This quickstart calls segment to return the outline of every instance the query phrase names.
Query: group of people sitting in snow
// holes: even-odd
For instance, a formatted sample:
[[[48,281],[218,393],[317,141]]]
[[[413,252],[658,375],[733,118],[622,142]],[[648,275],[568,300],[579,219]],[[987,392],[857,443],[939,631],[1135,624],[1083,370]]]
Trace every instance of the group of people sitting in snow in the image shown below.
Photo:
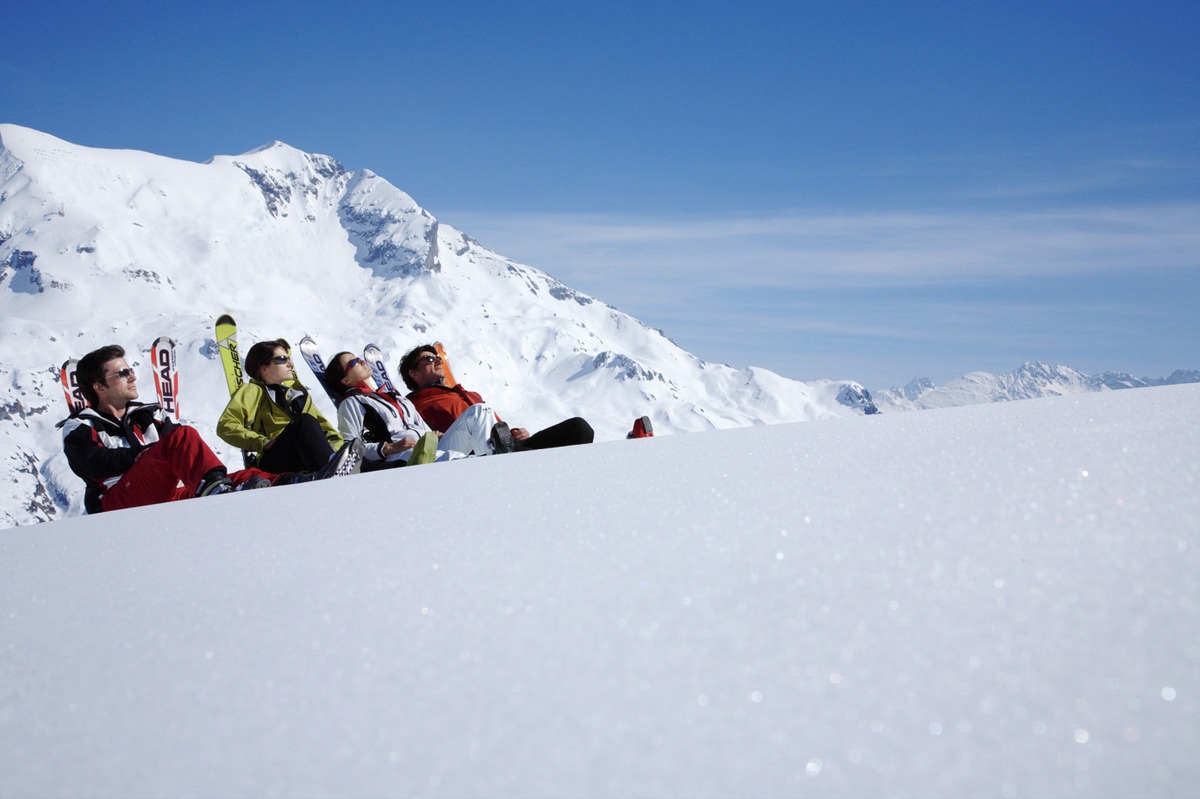
[[[437,461],[591,443],[595,435],[590,424],[576,416],[533,434],[523,428],[510,428],[478,393],[447,384],[443,360],[432,345],[416,346],[400,361],[400,373],[409,391],[406,396],[375,386],[369,363],[347,351],[332,357],[323,379],[339,410],[337,429],[322,414],[295,375],[289,347],[281,340],[255,343],[246,354],[245,373],[250,379],[232,395],[217,424],[218,437],[253,457],[255,466],[230,472],[191,426],[178,424],[156,404],[139,402],[136,376],[120,346],[109,344],[80,358],[75,375],[88,405],[63,422],[64,450],[71,469],[86,482],[85,510],[93,513],[237,491]],[[630,437],[652,436],[648,417],[637,419]]]

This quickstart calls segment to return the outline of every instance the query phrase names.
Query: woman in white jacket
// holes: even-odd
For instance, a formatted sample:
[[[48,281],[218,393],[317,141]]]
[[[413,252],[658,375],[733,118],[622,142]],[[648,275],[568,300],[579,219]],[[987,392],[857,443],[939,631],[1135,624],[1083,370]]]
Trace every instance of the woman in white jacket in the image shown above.
[[[370,382],[372,374],[369,363],[349,352],[340,352],[331,359],[324,376],[325,383],[331,394],[337,398],[339,432],[347,440],[360,437],[364,444],[363,472],[402,466],[413,457],[414,447],[426,436],[437,437],[437,433],[431,429],[408,399],[394,393],[376,389]],[[434,460],[443,461],[466,457],[462,452],[437,449]],[[414,463],[425,462],[425,457],[418,456]]]

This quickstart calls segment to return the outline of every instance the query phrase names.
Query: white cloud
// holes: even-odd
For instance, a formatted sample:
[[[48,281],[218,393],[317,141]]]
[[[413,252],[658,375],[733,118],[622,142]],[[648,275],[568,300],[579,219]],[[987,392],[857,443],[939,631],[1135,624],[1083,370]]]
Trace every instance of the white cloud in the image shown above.
[[[518,214],[447,214],[441,218],[506,256],[540,269],[662,330],[702,358],[740,365],[755,363],[794,377],[847,376],[873,386],[902,384],[918,373],[945,380],[967,370],[989,367],[1012,368],[1025,360],[1045,359],[1091,369],[1124,368],[1151,373],[1194,363],[1194,346],[1178,304],[1167,299],[1192,289],[1177,284],[1181,274],[1200,274],[1200,203],[1179,202],[1139,206],[1063,207],[1042,211],[863,213],[685,214],[656,216],[564,213]],[[1144,286],[1137,296],[1129,295],[1129,286]]]
[[[1031,212],[1011,212],[811,214],[638,216],[587,214],[459,214],[447,220],[488,246],[602,297],[607,286],[627,286],[630,281],[746,288],[900,284],[1092,273],[1160,268],[1200,267],[1200,202],[1128,207],[1083,207]]]

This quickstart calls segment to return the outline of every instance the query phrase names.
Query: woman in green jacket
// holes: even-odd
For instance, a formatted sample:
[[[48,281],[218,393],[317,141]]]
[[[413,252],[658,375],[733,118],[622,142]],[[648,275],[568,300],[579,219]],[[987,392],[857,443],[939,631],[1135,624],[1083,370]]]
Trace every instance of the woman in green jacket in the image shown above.
[[[286,342],[280,340],[255,343],[246,354],[245,373],[251,379],[235,392],[218,421],[217,434],[226,443],[257,455],[257,467],[267,471],[308,471],[320,469],[342,445],[342,437],[315,406],[310,395],[295,379],[294,370]]]

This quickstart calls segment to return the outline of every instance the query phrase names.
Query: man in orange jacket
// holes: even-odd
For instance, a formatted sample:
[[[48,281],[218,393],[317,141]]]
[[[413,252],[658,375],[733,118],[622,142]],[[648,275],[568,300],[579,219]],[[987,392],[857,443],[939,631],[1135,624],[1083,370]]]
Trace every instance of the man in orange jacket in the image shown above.
[[[508,433],[514,450],[540,449],[590,443],[594,440],[594,431],[584,419],[576,416],[533,434],[523,428],[510,428],[500,420],[480,394],[465,389],[460,384],[450,387],[444,386],[445,376],[443,361],[432,344],[417,346],[403,357],[399,371],[410,392],[408,397],[431,428],[443,432],[442,447],[468,452],[472,450],[446,444],[448,436],[478,437],[480,425],[494,421],[499,430],[494,438],[504,439]]]

